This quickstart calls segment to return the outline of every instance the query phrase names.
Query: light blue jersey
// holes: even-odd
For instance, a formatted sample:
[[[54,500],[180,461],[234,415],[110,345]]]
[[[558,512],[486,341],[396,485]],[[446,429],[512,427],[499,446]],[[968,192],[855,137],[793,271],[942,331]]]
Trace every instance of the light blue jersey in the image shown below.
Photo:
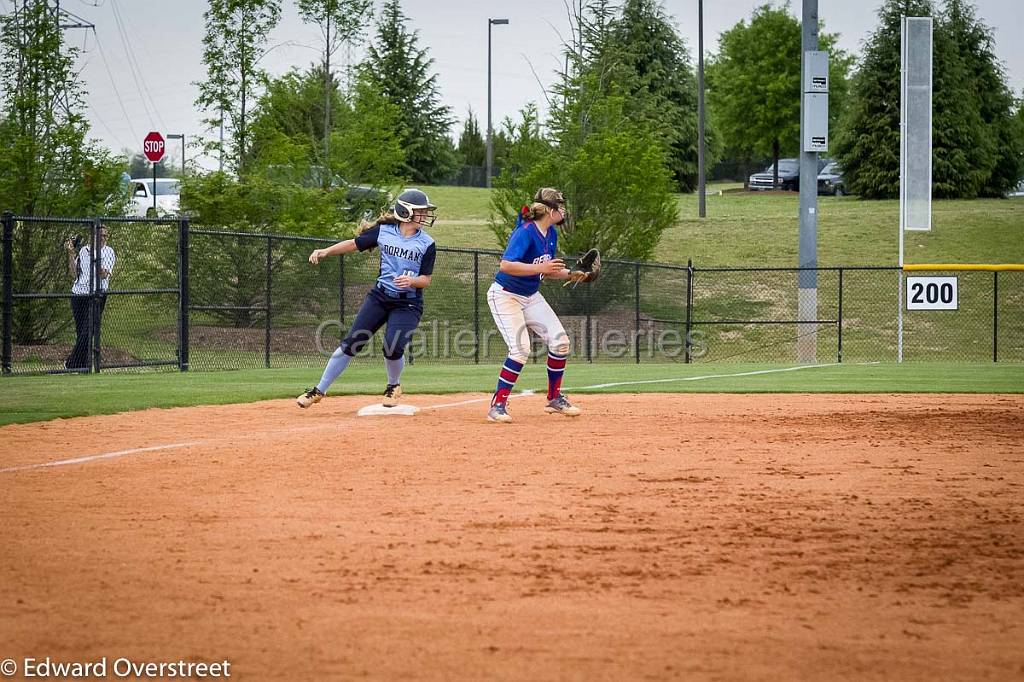
[[[526,222],[518,226],[511,234],[508,245],[501,260],[531,264],[538,264],[553,259],[557,249],[557,231],[554,225],[549,227],[546,235],[542,235],[534,222]],[[522,296],[529,296],[539,291],[541,275],[515,276],[499,271],[494,280],[507,291]]]
[[[392,224],[383,224],[356,236],[355,243],[360,252],[377,247],[381,253],[380,272],[376,284],[392,294],[407,293],[409,289],[401,289],[395,286],[393,279],[404,274],[409,276],[432,275],[436,256],[436,249],[434,241],[425,231],[419,230],[411,236],[405,237],[401,234],[399,226]],[[422,289],[415,290],[421,295]]]

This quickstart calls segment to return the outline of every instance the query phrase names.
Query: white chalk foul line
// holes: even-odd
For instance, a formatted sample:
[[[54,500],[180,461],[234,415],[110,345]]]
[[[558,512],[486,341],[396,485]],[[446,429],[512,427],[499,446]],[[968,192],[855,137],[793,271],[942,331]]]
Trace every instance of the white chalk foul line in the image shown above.
[[[614,382],[567,388],[567,391],[589,390],[632,385],[640,385],[749,376],[796,371],[819,368],[838,366],[839,362],[814,365],[805,365],[783,368],[732,373],[703,375],[688,377],[677,377],[661,379]],[[35,464],[0,469],[0,474],[21,471],[62,466],[149,452],[176,449],[196,446],[211,442],[200,440],[189,442],[130,449]],[[490,401],[490,396],[469,400],[426,406],[420,409],[426,410],[454,407]],[[300,427],[286,430],[291,432],[325,430],[335,426]],[[534,390],[524,390],[511,397],[527,397],[535,394]]]
[[[622,386],[691,381],[719,378],[728,378],[787,372],[838,366],[840,363],[827,363],[825,364],[805,365],[783,368],[723,374],[714,374],[686,377],[679,377],[662,379],[615,382],[570,388],[565,390],[589,390]]]
[[[4,473],[83,463],[98,460],[115,458],[133,454],[163,450],[178,449],[202,444],[203,440],[191,442],[144,447],[99,454],[29,465],[0,469],[0,473]]]
[[[632,385],[640,385],[704,380],[709,379],[739,377],[797,371],[811,369],[839,366],[840,363],[824,363],[826,364],[804,365],[773,369],[721,374],[713,374],[685,377],[678,377],[649,380],[641,380],[607,383],[565,388],[567,392],[574,391],[589,390]],[[424,410],[454,407],[490,401],[490,397],[455,402],[422,407]],[[524,397],[534,395],[536,391],[530,390],[526,390],[513,394],[509,397]]]

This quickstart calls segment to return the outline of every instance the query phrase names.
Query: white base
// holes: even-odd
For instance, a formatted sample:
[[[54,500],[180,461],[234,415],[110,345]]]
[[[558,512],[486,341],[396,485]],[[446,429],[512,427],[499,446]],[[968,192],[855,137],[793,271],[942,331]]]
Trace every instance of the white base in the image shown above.
[[[379,403],[365,406],[358,410],[357,415],[362,417],[367,416],[392,416],[396,415],[403,416],[411,416],[416,414],[420,409],[412,405],[401,404],[393,407],[386,407]]]

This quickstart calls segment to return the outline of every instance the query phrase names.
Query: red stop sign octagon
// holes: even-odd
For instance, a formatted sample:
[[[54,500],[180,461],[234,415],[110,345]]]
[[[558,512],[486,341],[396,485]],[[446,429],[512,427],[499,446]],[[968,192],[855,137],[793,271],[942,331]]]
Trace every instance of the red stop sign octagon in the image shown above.
[[[152,130],[144,139],[143,150],[144,154],[148,160],[154,163],[159,162],[163,157],[165,153],[165,141],[162,135],[158,132]]]

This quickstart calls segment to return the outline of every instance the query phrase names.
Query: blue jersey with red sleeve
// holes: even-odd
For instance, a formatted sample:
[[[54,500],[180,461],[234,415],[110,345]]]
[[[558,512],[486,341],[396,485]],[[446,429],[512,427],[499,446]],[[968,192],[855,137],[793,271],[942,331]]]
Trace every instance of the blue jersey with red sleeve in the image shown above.
[[[528,222],[518,225],[511,235],[502,259],[507,261],[531,264],[538,264],[554,259],[557,247],[557,231],[554,225],[548,227],[546,236],[541,233],[534,222]],[[495,277],[495,281],[506,290],[517,295],[530,296],[539,290],[542,275],[515,276],[499,271]]]

